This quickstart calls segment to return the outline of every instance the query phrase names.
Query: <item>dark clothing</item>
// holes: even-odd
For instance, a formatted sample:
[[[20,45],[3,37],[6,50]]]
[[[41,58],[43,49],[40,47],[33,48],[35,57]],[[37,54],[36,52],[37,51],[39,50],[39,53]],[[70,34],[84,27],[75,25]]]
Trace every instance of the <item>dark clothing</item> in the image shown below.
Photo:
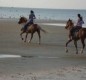
[[[71,29],[70,32],[71,36],[74,36],[75,32],[77,32],[82,28],[82,24],[84,24],[84,22],[81,16],[80,18],[79,16],[76,26]]]
[[[34,23],[31,21],[29,21],[26,25],[25,23],[24,30],[26,31],[28,26],[29,26]]]
[[[84,23],[83,19],[80,14],[78,14],[78,18],[76,26],[71,29],[70,32],[69,37],[72,37],[70,36],[74,37],[77,31],[78,32],[82,27],[82,26]]]
[[[24,29],[26,31],[28,26],[29,26],[34,23],[35,16],[34,13],[31,13],[29,16],[29,21],[25,24]]]
[[[74,27],[70,30],[71,36],[74,36],[74,33],[79,31],[82,27],[78,26],[76,27]]]
[[[82,28],[80,27],[73,27],[71,30],[71,32],[78,31]]]

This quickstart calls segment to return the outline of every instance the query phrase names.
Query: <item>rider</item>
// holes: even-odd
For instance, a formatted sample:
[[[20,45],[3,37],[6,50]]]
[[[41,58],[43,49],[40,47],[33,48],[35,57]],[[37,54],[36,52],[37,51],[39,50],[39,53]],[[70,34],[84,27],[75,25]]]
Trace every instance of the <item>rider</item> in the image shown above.
[[[35,15],[33,10],[30,11],[29,19],[25,25],[24,28],[25,32],[26,31],[28,26],[34,23],[34,19],[36,19]]]
[[[79,31],[82,27],[82,26],[84,23],[82,16],[79,14],[77,14],[78,18],[76,26],[73,26],[75,27],[71,29],[70,34],[72,37],[73,35],[74,30],[75,31]]]
[[[75,28],[79,30],[80,28],[81,30],[82,26],[84,23],[82,16],[79,14],[77,14],[78,18],[77,23],[75,27]]]

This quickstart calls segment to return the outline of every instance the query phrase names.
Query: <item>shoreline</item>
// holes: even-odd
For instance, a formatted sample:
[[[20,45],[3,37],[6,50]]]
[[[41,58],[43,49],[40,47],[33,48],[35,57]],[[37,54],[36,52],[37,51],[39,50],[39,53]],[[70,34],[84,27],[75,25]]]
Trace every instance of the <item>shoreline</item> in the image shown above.
[[[49,22],[52,23],[50,22],[57,23],[55,22],[60,23],[65,23],[67,21],[65,20],[61,20],[49,19],[35,19],[35,21],[40,22],[46,22],[46,20],[49,24]],[[0,18],[0,20],[19,20],[19,18]]]
[[[36,24],[47,26],[45,25],[49,26],[53,26],[64,27],[66,24],[67,20],[58,20],[46,19],[36,19],[34,23],[38,23]],[[0,18],[0,21],[17,21],[17,23],[19,19],[17,18]],[[86,24],[85,25],[84,23],[83,28],[86,28]],[[75,25],[75,21],[73,21],[74,23]]]
[[[50,20],[40,19],[36,19],[34,23],[38,23],[36,24],[47,26],[45,25],[49,26],[53,26],[64,27],[66,23],[66,21],[64,20]],[[4,19],[0,19],[0,21],[7,21],[5,22],[10,21],[17,21],[17,23],[19,19],[17,18],[2,18]]]

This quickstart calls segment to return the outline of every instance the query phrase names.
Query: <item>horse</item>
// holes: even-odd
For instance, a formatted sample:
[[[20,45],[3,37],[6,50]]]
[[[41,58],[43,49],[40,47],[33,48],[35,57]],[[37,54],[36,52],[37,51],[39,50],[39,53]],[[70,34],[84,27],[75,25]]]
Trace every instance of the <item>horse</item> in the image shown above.
[[[31,24],[30,26],[29,24],[29,28],[28,26],[26,32],[23,27],[22,29],[21,27],[21,31],[20,35],[22,40],[24,40],[24,42],[26,42],[28,34],[29,32],[31,35],[31,39],[30,37],[29,43],[30,43],[33,37],[33,35],[36,31],[38,33],[39,39],[39,45],[41,41],[41,39],[40,30],[44,32],[45,33],[47,32],[43,29],[37,24]],[[20,17],[19,22],[18,20],[18,24],[26,24],[27,22],[27,18],[23,17]],[[24,39],[22,36],[22,34],[23,34],[26,33],[25,40]]]
[[[66,52],[68,52],[67,45],[72,41],[74,41],[74,43],[76,50],[76,54],[78,54],[77,43],[78,40],[82,40],[81,41],[83,47],[81,49],[80,53],[83,53],[83,51],[85,47],[85,41],[84,43],[86,36],[86,28],[82,28],[80,29],[76,32],[75,30],[74,32],[74,36],[70,36],[73,37],[67,41],[66,44]],[[69,33],[71,29],[74,28],[74,24],[72,20],[70,19],[69,19],[66,24],[65,29],[69,30]]]

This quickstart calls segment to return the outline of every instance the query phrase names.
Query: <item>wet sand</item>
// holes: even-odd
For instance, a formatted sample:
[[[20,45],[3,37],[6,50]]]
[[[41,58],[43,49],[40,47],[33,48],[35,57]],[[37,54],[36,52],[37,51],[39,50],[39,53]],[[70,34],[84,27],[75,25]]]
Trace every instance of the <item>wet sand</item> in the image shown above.
[[[14,19],[8,20],[0,19],[0,56],[1,54],[10,55],[19,55],[24,57],[8,58],[0,58],[0,80],[85,80],[86,78],[86,47],[83,54],[80,54],[76,55],[75,52],[75,48],[72,41],[69,45],[69,53],[66,53],[65,50],[65,44],[67,40],[68,36],[68,34],[67,30],[65,30],[63,26],[58,26],[42,25],[39,23],[43,23],[39,21],[38,24],[40,24],[41,27],[47,31],[49,32],[46,34],[42,32],[41,33],[41,45],[38,44],[38,37],[37,33],[35,33],[33,39],[31,43],[29,44],[27,40],[26,44],[25,42],[21,40],[20,35],[20,30],[22,26],[17,24],[18,20],[12,20]],[[78,45],[79,52],[82,46],[79,40]],[[57,21],[57,23],[65,23],[62,21]],[[30,36],[29,34],[28,36],[28,40],[29,40]],[[50,20],[49,22],[51,22]],[[52,22],[54,22],[53,20]]]

